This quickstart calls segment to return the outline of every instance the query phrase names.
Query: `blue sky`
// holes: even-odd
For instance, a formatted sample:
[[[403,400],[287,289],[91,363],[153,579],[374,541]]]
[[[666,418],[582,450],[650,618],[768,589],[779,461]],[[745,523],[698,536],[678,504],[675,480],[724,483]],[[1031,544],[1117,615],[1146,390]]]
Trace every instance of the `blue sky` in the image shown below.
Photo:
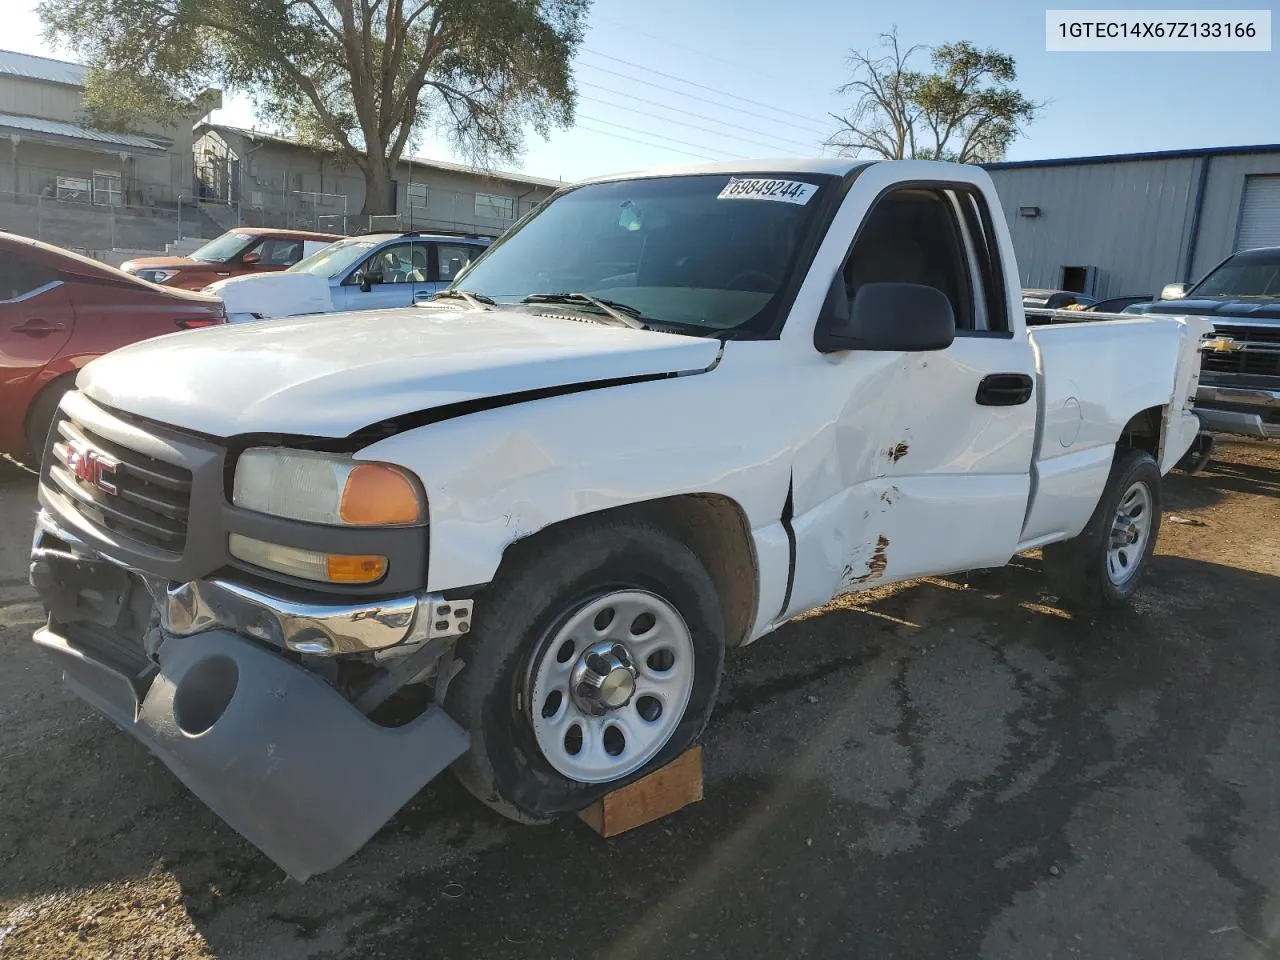
[[[1041,117],[1009,151],[1012,160],[1218,145],[1280,142],[1280,113],[1271,102],[1280,65],[1276,53],[1045,53],[1044,5],[1002,0],[979,7],[947,0],[898,0],[891,4],[854,4],[837,0],[791,0],[787,4],[749,0],[596,0],[576,71],[581,97],[578,128],[555,132],[548,142],[531,135],[521,168],[532,175],[566,179],[699,159],[817,154],[831,123],[827,115],[845,105],[833,90],[847,79],[846,53],[873,45],[879,33],[896,25],[904,43],[930,45],[959,39],[999,49],[1017,58],[1020,89],[1034,99],[1051,101]],[[4,45],[16,50],[75,58],[66,51],[50,51],[43,43],[33,0],[19,0],[26,10],[11,10]],[[213,119],[251,126],[251,104],[237,98]],[[452,159],[444,145],[427,137],[414,152],[425,157]]]

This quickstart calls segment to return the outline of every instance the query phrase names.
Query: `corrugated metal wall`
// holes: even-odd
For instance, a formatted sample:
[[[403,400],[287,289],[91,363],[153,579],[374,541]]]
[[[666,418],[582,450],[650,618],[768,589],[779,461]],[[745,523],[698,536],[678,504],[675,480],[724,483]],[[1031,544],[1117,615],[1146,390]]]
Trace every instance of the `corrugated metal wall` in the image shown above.
[[[1061,266],[1095,266],[1099,270],[1095,296],[1114,296],[1156,293],[1164,283],[1186,279],[1196,280],[1236,249],[1245,181],[1247,176],[1280,174],[1280,152],[1151,159],[1071,165],[1037,165],[990,170],[1010,224],[1023,287],[1057,287]],[[1202,163],[1209,164],[1190,277],[1184,275],[1194,203]],[[1033,219],[1017,215],[1019,206],[1039,206],[1041,215]]]
[[[1096,266],[1098,273],[1094,295],[1102,297],[1156,293],[1162,285],[1179,278],[1189,232],[1192,200],[1197,181],[1198,157],[1065,166],[1033,166],[990,171],[1010,225],[1023,287],[1057,287],[1061,266]],[[1019,216],[1018,207],[1039,207],[1039,217],[1031,218]]]
[[[1217,263],[1235,250],[1245,181],[1246,176],[1264,174],[1280,174],[1280,153],[1259,153],[1216,156],[1212,158],[1206,188],[1206,193],[1193,271],[1194,278],[1198,279]]]

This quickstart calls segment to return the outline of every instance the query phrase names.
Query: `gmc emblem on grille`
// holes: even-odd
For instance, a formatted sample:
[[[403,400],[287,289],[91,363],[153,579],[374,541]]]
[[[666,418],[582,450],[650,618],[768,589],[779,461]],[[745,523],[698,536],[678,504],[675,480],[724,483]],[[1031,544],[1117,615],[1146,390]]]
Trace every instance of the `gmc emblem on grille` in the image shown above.
[[[78,479],[110,495],[118,495],[118,487],[112,480],[119,465],[118,461],[94,449],[78,444],[68,444],[66,450],[66,464],[71,473]]]

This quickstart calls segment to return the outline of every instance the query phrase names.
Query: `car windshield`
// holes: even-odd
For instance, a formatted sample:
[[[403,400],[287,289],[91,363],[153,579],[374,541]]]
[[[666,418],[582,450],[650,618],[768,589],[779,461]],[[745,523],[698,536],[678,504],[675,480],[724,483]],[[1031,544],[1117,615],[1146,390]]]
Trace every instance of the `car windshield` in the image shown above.
[[[762,176],[695,175],[640,179],[587,185],[570,191],[552,201],[463,272],[452,287],[504,303],[517,303],[532,295],[581,293],[636,309],[642,319],[704,329],[709,333],[732,330],[766,330],[775,318],[787,282],[797,268],[798,251],[813,222],[821,196],[835,177],[799,173]]]
[[[326,277],[333,277],[342,273],[359,261],[377,244],[373,241],[361,240],[342,240],[325,247],[288,268],[285,273],[303,273]]]
[[[1234,256],[1214,270],[1189,292],[1188,296],[1199,297],[1280,297],[1280,251],[1266,255],[1248,254]]]
[[[192,253],[191,258],[195,260],[224,263],[233,259],[241,253],[255,238],[250,235],[233,232],[228,232],[209,242]]]

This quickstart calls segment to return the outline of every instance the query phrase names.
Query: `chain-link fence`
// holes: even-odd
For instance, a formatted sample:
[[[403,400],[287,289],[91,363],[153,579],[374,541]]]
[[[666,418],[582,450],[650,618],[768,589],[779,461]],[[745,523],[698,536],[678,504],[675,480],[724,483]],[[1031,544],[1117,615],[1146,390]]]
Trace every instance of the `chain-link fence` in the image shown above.
[[[529,201],[441,188],[422,182],[410,182],[401,193],[402,212],[388,215],[362,215],[348,194],[298,190],[287,192],[251,191],[241,195],[252,202],[224,200],[204,179],[191,189],[176,191],[171,184],[144,180],[129,170],[121,173],[104,170],[77,171],[24,165],[16,174],[0,167],[0,229],[34,238],[109,261],[120,260],[110,252],[163,252],[176,243],[176,252],[188,252],[192,244],[242,226],[299,229],[345,235],[370,232],[435,231],[497,237],[533,206]]]

